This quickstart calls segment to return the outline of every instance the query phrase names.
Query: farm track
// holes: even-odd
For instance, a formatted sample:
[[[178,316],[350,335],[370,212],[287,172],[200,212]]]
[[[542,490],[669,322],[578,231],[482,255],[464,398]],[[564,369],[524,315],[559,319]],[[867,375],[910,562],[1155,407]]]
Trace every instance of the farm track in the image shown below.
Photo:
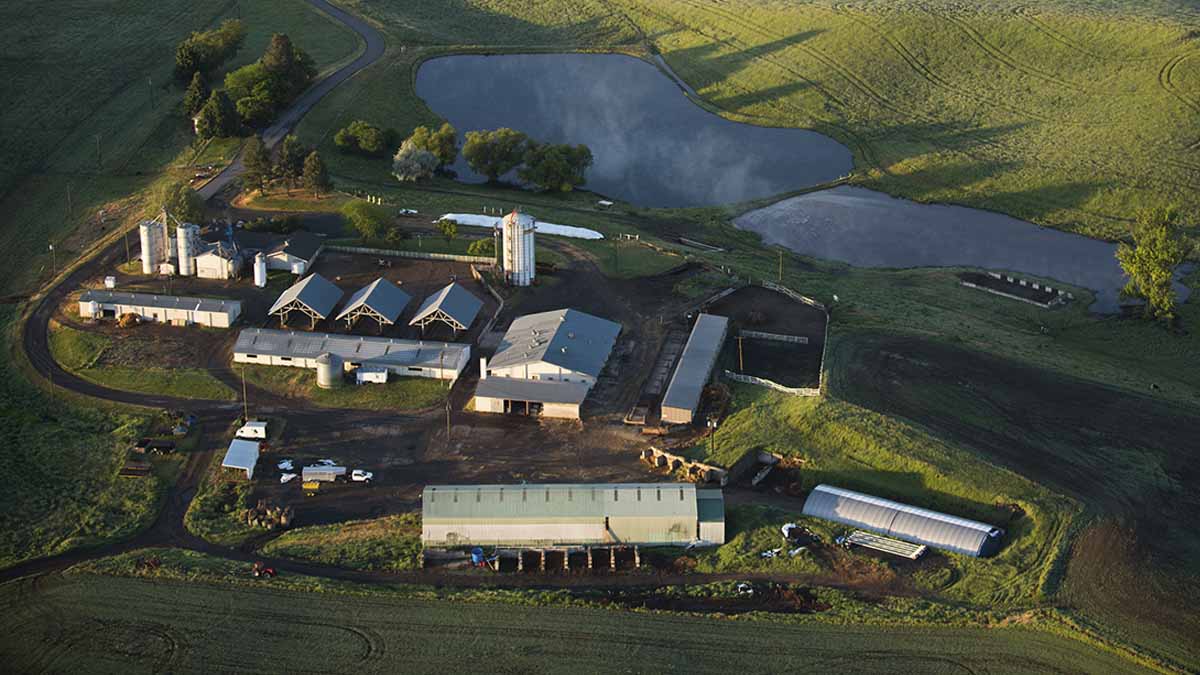
[[[1146,56],[1117,58],[1110,55],[1100,53],[1050,27],[1038,18],[1038,13],[1030,6],[1014,8],[1013,14],[1047,37],[1072,50],[1099,61],[1132,63],[1153,60],[1156,56]]]
[[[853,22],[874,33],[904,60],[916,74],[934,87],[990,107],[1002,109],[1023,116],[1043,122],[1061,124],[1061,121],[1024,108],[997,101],[991,98],[956,85],[946,80],[917,58],[901,41],[892,37],[881,28],[871,23],[857,11],[845,5],[837,5],[832,9],[815,6]]]
[[[1174,81],[1174,72],[1177,67],[1186,60],[1195,56],[1198,52],[1190,52],[1171,58],[1160,68],[1157,79],[1159,86],[1189,109],[1195,113],[1200,114],[1200,100],[1194,99],[1180,91]],[[1200,139],[1186,146],[1187,150],[1200,149]]]
[[[1088,89],[1063,79],[1054,74],[1020,62],[999,47],[988,41],[985,36],[966,21],[947,12],[938,12],[927,6],[921,5],[920,8],[936,20],[945,22],[955,26],[972,42],[995,61],[1032,77],[1084,94]]]

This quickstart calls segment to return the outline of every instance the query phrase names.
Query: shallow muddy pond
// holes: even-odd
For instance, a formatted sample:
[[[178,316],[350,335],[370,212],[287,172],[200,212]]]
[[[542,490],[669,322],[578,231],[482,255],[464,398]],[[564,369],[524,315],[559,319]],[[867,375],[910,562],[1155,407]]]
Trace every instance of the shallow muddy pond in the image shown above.
[[[452,123],[462,136],[466,131],[511,127],[544,142],[586,144],[595,156],[585,187],[600,194],[648,207],[708,206],[765,197],[835,179],[852,170],[851,151],[829,137],[807,130],[761,127],[729,121],[699,108],[670,78],[653,65],[628,56],[595,54],[533,54],[485,56],[468,55],[437,58],[424,63],[417,72],[416,90],[432,110]],[[461,157],[453,167],[463,181],[480,182],[482,177],[470,171]]]
[[[1119,291],[1126,282],[1115,256],[1117,245],[1044,227],[1001,214],[959,206],[921,204],[858,187],[841,186],[792,198],[743,214],[734,221],[738,228],[759,233],[767,244],[779,244],[803,255],[846,262],[856,266],[892,268],[962,266],[1011,271],[1053,279],[1097,292],[1091,311],[1111,313],[1119,309]],[[1176,282],[1181,301],[1188,293],[1187,287]]]

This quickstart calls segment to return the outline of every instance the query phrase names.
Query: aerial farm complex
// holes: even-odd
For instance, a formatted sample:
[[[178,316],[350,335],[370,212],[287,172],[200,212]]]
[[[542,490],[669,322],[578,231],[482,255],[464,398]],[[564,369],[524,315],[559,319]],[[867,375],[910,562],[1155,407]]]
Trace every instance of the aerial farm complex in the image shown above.
[[[504,427],[513,437],[530,439],[529,433],[619,434],[630,458],[643,460],[626,482],[593,481],[495,483],[488,455],[454,460],[482,470],[437,472],[430,477],[480,475],[494,480],[413,485],[410,498],[420,503],[424,565],[450,565],[467,551],[497,571],[623,569],[642,565],[642,549],[720,546],[727,540],[723,488],[740,483],[769,484],[771,472],[786,473],[772,453],[754,449],[720,467],[685,450],[711,442],[729,403],[723,379],[802,396],[819,396],[828,313],[820,303],[772,282],[746,286],[730,279],[729,287],[687,303],[666,306],[654,298],[640,313],[659,317],[655,326],[624,311],[609,317],[574,272],[547,268],[539,275],[536,251],[543,242],[536,217],[513,208],[494,223],[495,258],[472,258],[466,263],[412,254],[387,260],[326,244],[322,236],[299,230],[283,236],[246,232],[233,224],[202,228],[163,214],[141,224],[141,274],[127,278],[133,288],[166,280],[200,295],[163,295],[119,288],[115,276],[79,295],[79,318],[91,322],[132,322],[230,330],[228,363],[238,377],[268,383],[280,371],[299,374],[300,388],[331,391],[353,388],[367,396],[422,379],[443,382],[447,441],[454,437],[455,407],[461,424]],[[382,467],[358,450],[344,458],[299,459],[254,416],[251,396],[220,466],[243,473],[247,482],[280,481],[254,491],[270,503],[287,504],[289,519],[312,517],[322,500],[336,500],[338,509],[354,512],[383,480],[402,478],[413,469]],[[914,560],[931,548],[974,556],[993,555],[1002,544],[1003,528],[822,484],[808,495],[803,514],[848,528],[839,542]],[[644,482],[646,475],[684,476],[689,482]],[[710,272],[684,265],[677,272],[685,277]],[[342,481],[361,483],[358,490],[339,489]]]
[[[752,672],[1200,672],[1200,491],[1200,159],[1200,5],[1186,0],[866,0],[852,3],[743,0],[124,1],[47,2],[6,5],[0,140],[0,324],[8,342],[0,386],[7,482],[0,496],[0,654],[4,673],[95,672],[708,672],[736,665]]]

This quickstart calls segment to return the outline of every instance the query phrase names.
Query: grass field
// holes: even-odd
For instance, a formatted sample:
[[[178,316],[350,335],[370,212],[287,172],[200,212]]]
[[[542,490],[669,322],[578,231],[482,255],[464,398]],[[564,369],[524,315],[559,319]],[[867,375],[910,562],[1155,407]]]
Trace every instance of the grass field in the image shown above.
[[[371,520],[345,522],[332,525],[306,527],[290,531],[268,543],[262,550],[267,554],[312,561],[353,569],[397,571],[415,569],[419,566],[418,557],[422,548],[420,541],[420,516],[414,512]]]
[[[243,472],[222,468],[221,463],[225,453],[219,448],[213,454],[209,464],[184,517],[184,523],[188,531],[212,543],[229,546],[237,546],[256,533],[255,529],[248,526],[244,517],[244,511],[251,506],[249,500],[253,485],[247,481]]]
[[[130,536],[151,521],[158,507],[161,485],[157,477],[133,480],[118,477],[129,444],[140,435],[149,423],[148,417],[84,408],[66,401],[52,399],[26,382],[7,359],[0,363],[0,419],[4,419],[4,442],[0,444],[0,460],[12,471],[13,481],[0,497],[0,567],[7,567],[21,560]],[[0,328],[8,336],[14,315],[11,306],[0,306]]]
[[[319,407],[406,411],[426,409],[445,401],[448,390],[446,384],[439,380],[416,377],[392,377],[387,384],[358,386],[349,383],[338,389],[321,389],[316,386],[315,372],[307,369],[250,365],[243,368],[248,383],[279,395],[308,400]],[[243,372],[240,365],[237,372]]]
[[[106,335],[81,331],[66,325],[58,325],[50,334],[51,353],[64,369],[86,380],[118,390],[211,400],[232,400],[236,394],[206,370],[193,368],[133,367],[103,364],[105,351],[113,347],[113,340]]]
[[[18,671],[85,669],[89,672],[250,671],[378,672],[459,670],[487,663],[490,670],[540,672],[565,668],[593,672],[727,672],[731,657],[743,668],[763,672],[793,671],[812,667],[852,669],[857,672],[994,673],[1048,671],[1069,673],[1136,672],[1134,666],[1072,640],[1018,628],[953,628],[929,629],[778,624],[600,609],[435,601],[414,599],[283,592],[264,584],[257,588],[232,588],[170,582],[74,575],[41,583],[18,581],[0,589],[0,601],[6,609],[0,623],[0,650],[9,666]]]
[[[0,260],[12,271],[0,286],[4,293],[21,291],[50,271],[49,243],[58,244],[60,261],[79,252],[115,220],[111,217],[100,223],[97,212],[145,188],[167,165],[208,164],[230,156],[229,142],[217,143],[197,155],[189,148],[193,137],[178,107],[184,88],[171,81],[175,44],[188,34],[240,14],[249,29],[243,49],[226,65],[226,70],[257,60],[274,32],[287,32],[295,42],[311,54],[322,70],[353,55],[360,48],[356,35],[300,0],[231,2],[226,0],[187,2],[181,0],[79,3],[59,0],[39,5],[37,13],[15,3],[0,9],[0,38],[4,77],[0,79],[0,100],[6,101],[0,120],[5,133],[0,142],[0,204],[10,225],[0,230]]]

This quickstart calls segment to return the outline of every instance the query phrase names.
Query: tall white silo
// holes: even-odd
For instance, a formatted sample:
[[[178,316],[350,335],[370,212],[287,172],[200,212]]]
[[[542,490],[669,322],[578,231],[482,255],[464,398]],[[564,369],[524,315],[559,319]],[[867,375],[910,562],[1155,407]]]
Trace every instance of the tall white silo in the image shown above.
[[[267,283],[267,261],[265,256],[261,251],[255,255],[253,270],[254,286],[261,288],[265,287]]]
[[[178,266],[179,274],[183,276],[191,276],[195,274],[195,257],[199,247],[200,237],[200,229],[198,225],[190,223],[184,223],[177,226]]]
[[[535,240],[536,222],[533,217],[515,209],[502,219],[501,226],[503,256],[502,265],[505,277],[510,285],[519,286],[528,286],[533,282],[535,275]]]
[[[153,220],[140,222],[139,230],[141,250],[142,274],[157,274],[159,263],[166,261],[165,250],[165,226]]]

